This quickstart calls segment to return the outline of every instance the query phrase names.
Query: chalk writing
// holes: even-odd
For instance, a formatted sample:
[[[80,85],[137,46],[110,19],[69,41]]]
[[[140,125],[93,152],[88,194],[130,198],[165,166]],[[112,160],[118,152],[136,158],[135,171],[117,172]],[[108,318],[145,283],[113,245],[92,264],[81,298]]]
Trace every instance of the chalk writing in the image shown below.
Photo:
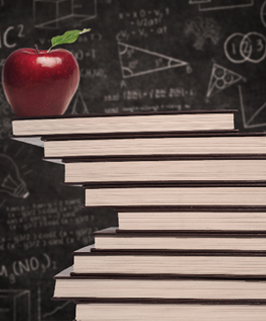
[[[81,68],[80,70],[80,74],[81,78],[88,79],[107,79],[107,75],[105,70],[102,68]]]
[[[153,88],[148,90],[138,89],[134,89],[124,90],[119,93],[117,93],[110,95],[105,95],[104,97],[104,101],[117,101],[121,100],[128,101],[146,99],[146,98],[153,99],[173,98],[184,97],[192,97],[196,95],[196,92],[192,89],[186,89],[182,87],[172,87],[168,88]]]
[[[105,110],[106,113],[116,113],[123,112],[127,113],[142,112],[155,112],[165,110],[173,110],[177,111],[188,110],[192,109],[190,104],[183,103],[177,104],[179,103],[168,103],[166,104],[149,105],[133,106],[123,106],[121,111],[119,108],[115,107],[106,107]]]
[[[96,53],[95,49],[85,50],[80,49],[76,50],[73,50],[71,51],[72,53],[78,61],[81,61],[85,59],[90,57],[90,58],[94,60],[96,57]]]
[[[31,206],[12,206],[6,208],[8,213],[6,222],[8,234],[0,239],[0,251],[19,249],[25,251],[35,248],[53,247],[59,245],[68,245],[80,241],[85,244],[87,244],[92,241],[92,229],[90,224],[94,218],[91,216],[80,216],[75,213],[80,210],[83,203],[80,199],[75,199],[73,200],[65,200],[60,202],[32,204]]]
[[[14,36],[17,38],[21,38],[25,37],[24,30],[24,25],[22,24],[20,24],[16,26],[10,26],[0,33],[0,48],[14,48],[18,46],[18,44],[16,41],[12,40],[12,42],[10,39],[12,34],[12,38],[13,40]]]
[[[168,30],[166,25],[167,17],[170,13],[170,9],[167,7],[163,9],[154,9],[150,10],[146,9],[140,9],[136,11],[130,12],[119,12],[119,20],[127,22],[127,28],[119,31],[116,36],[117,41],[121,42],[128,41],[132,37],[148,38],[150,36],[154,36],[154,35],[158,36],[167,34]]]
[[[27,274],[40,273],[44,274],[48,269],[55,270],[56,268],[56,262],[52,260],[50,256],[46,253],[36,255],[22,258],[23,259],[15,259],[11,262],[10,259],[7,259],[7,263],[0,265],[0,277],[8,279],[11,284],[15,284],[18,278],[24,276]]]

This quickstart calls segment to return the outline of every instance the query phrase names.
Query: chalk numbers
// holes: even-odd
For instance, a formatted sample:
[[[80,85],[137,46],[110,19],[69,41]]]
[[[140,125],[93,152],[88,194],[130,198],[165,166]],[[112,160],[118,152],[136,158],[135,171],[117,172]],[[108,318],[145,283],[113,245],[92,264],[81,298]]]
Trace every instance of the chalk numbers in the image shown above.
[[[24,25],[22,24],[20,24],[16,26],[10,26],[3,31],[2,34],[0,31],[0,48],[4,48],[2,47],[9,48],[13,48],[17,46],[19,44],[13,40],[12,42],[11,39],[12,37],[13,39],[16,35],[18,39],[21,38],[25,37],[24,30]]]
[[[224,50],[227,57],[231,62],[236,63],[241,63],[245,62],[258,63],[263,60],[266,56],[266,41],[265,37],[261,34],[256,32],[251,32],[246,34],[237,33],[233,34],[229,37],[227,39],[224,45]]]
[[[240,47],[240,50],[243,51],[245,58],[249,61],[255,63],[257,63],[261,61],[265,58],[266,54],[266,40],[264,36],[258,33],[252,32],[254,33],[250,33],[246,34],[242,40]]]

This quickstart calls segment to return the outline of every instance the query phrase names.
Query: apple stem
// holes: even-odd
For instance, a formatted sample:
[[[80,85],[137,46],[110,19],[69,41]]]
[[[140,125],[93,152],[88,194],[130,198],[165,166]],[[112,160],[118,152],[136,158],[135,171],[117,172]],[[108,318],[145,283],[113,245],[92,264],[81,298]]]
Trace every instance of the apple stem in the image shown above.
[[[35,47],[38,54],[39,54],[39,50],[37,44],[35,44]]]

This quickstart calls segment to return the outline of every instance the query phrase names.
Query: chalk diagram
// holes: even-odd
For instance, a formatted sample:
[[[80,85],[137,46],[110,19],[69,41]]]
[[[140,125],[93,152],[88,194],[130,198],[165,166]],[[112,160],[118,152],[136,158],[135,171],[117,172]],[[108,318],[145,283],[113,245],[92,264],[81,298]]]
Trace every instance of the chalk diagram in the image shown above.
[[[173,68],[185,66],[187,67],[187,72],[191,72],[191,68],[188,63],[177,59],[144,49],[120,42],[119,41],[118,46],[119,56],[122,74],[123,78],[133,77],[168,69]]]
[[[84,22],[93,19],[97,17],[97,0],[33,0],[33,16],[34,24],[35,28],[46,29],[57,29],[62,27],[71,26],[71,27],[79,25]]]
[[[229,36],[226,40],[224,44],[224,51],[227,59],[234,63],[238,64],[246,62],[254,63],[258,63],[265,59],[266,55],[266,38],[262,34],[255,32],[250,32],[246,34],[239,33],[235,33]]]
[[[31,309],[31,294],[29,290],[0,290],[0,320],[21,321],[30,321],[31,319],[30,313]]]
[[[212,1],[213,0],[189,0],[189,4],[195,4],[208,3]]]
[[[29,195],[26,184],[22,179],[20,175],[18,167],[11,157],[8,156],[4,154],[0,154],[0,169],[1,167],[0,176],[0,192],[3,192],[17,198],[21,198],[26,199]]]
[[[89,112],[89,110],[83,96],[82,92],[79,90],[78,90],[75,96],[74,102],[72,107],[71,110],[71,114],[88,114]]]
[[[41,321],[49,317],[49,321],[51,321],[50,317],[55,317],[57,313],[58,313],[68,305],[69,305],[71,301],[68,301],[64,303],[59,305],[53,310],[49,312],[42,314],[41,309],[41,303],[42,299],[41,294],[41,290],[39,286],[38,288],[37,297],[37,301],[38,317],[37,315],[38,320],[36,321]],[[64,320],[59,320],[62,321]]]
[[[219,10],[232,9],[246,7],[253,6],[254,4],[254,0],[218,0],[204,1],[190,0],[188,4],[198,4],[198,10],[201,11],[208,11]]]
[[[194,48],[198,50],[204,50],[204,45],[208,38],[214,45],[218,45],[217,44],[219,40],[220,29],[221,29],[215,20],[211,18],[205,18],[198,16],[198,17],[186,21],[184,31],[185,35],[188,36],[191,34],[195,36],[195,41],[193,45]]]
[[[266,26],[266,1],[265,1],[262,6],[261,9],[260,14],[261,20],[265,28]]]
[[[208,98],[229,87],[241,80],[245,80],[242,76],[226,68],[215,63],[213,65],[211,74],[206,97]]]
[[[242,115],[242,119],[244,128],[248,129],[252,129],[260,127],[266,126],[266,122],[261,122],[260,117],[261,113],[266,110],[266,101],[260,106],[256,110],[252,115],[251,114],[247,120],[247,109],[251,109],[245,106],[243,97],[242,88],[241,86],[238,86],[239,95],[240,103],[240,107]]]
[[[42,318],[45,318],[53,316],[57,313],[59,312],[60,314],[60,310],[64,309],[66,306],[70,304],[70,301],[66,302],[62,304],[56,308],[52,311],[44,314],[43,313]],[[42,320],[41,318],[40,321]]]

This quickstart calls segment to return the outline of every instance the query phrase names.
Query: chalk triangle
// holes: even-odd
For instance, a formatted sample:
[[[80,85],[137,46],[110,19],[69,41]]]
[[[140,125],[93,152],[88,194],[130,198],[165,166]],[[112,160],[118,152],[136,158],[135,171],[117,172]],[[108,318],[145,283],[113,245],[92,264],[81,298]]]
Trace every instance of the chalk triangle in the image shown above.
[[[118,43],[119,56],[123,78],[133,77],[168,69],[178,67],[184,66],[188,65],[188,63],[177,59],[154,52],[137,47],[122,43]]]
[[[209,84],[207,93],[207,97],[210,97],[223,90],[231,86],[241,80],[243,80],[242,76],[228,69],[217,64],[214,64],[212,70]]]

